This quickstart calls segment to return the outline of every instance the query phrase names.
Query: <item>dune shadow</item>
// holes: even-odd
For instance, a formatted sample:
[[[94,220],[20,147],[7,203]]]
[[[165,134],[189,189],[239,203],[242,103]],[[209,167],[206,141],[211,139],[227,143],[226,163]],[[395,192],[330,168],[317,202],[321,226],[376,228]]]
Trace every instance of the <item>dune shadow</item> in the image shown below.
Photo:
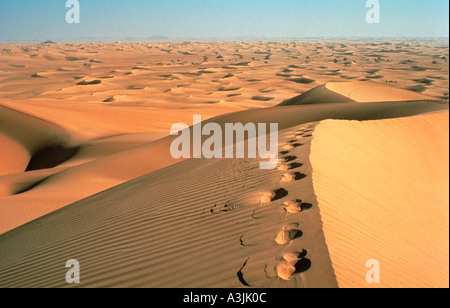
[[[47,178],[45,178],[32,184],[26,187],[21,189],[18,191],[13,193],[13,195],[17,195],[25,193],[35,188],[44,182]]]
[[[25,171],[25,172],[45,169],[52,168],[68,160],[78,153],[81,147],[72,147],[66,148],[62,146],[58,145],[59,146],[52,146],[43,148],[36,152],[31,158]]]

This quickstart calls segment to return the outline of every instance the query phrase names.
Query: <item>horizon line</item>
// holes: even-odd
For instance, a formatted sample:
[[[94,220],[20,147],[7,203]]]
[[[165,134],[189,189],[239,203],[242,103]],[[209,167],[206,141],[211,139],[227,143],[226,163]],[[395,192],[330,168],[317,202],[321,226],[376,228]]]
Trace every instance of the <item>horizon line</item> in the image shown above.
[[[7,40],[3,41],[0,37],[0,43],[44,43],[50,41],[57,44],[76,43],[111,43],[120,42],[124,43],[165,42],[192,41],[210,42],[233,41],[256,41],[285,40],[331,40],[335,39],[348,40],[362,40],[366,41],[373,40],[407,40],[405,39],[416,40],[422,39],[429,40],[449,40],[450,36],[376,36],[372,37],[350,36],[313,36],[309,37],[307,36],[301,37],[289,36],[267,37],[249,36],[227,37],[168,37],[160,35],[154,35],[146,37],[120,37],[116,38],[108,37],[93,37],[77,38],[65,41],[65,40],[58,38],[51,38],[44,40],[40,39],[26,40]]]

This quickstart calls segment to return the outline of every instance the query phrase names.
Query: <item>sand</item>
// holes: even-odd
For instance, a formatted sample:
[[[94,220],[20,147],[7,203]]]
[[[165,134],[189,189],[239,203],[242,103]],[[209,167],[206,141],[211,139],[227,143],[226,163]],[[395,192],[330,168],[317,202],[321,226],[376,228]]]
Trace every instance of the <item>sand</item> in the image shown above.
[[[448,182],[448,111],[405,118],[362,122],[328,120],[320,123],[316,129],[311,158],[313,169],[314,187],[317,195],[327,241],[340,287],[366,287],[365,266],[367,260],[374,259],[380,261],[381,277],[379,287],[440,287],[448,285],[449,233]]]
[[[86,44],[0,44],[0,287],[414,287],[448,287],[448,41],[409,42],[400,40],[390,43],[297,41],[293,42],[202,42]],[[259,170],[259,159],[173,159],[168,151],[175,136],[168,136],[172,125],[179,122],[191,125],[194,114],[202,115],[203,124],[214,122],[224,128],[226,123],[277,123],[279,128],[279,164],[275,170]],[[80,260],[82,284],[69,285],[64,281],[66,260]],[[381,284],[367,284],[365,263],[372,258],[380,262]]]

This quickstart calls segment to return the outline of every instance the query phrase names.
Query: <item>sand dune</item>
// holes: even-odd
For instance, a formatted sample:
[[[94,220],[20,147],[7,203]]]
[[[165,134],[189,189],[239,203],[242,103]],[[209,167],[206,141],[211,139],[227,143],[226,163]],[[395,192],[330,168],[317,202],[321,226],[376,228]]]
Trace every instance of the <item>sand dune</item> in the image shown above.
[[[11,45],[1,46],[0,131],[0,287],[71,287],[65,283],[65,261],[75,258],[81,262],[82,287],[448,287],[448,101],[448,67],[445,62],[448,52],[438,41],[421,45],[396,43],[393,50],[384,45],[317,43],[233,43],[77,44]],[[193,114],[202,114],[202,124],[217,123],[223,129],[226,123],[277,123],[279,128],[279,163],[275,170],[260,170],[258,159],[173,159],[169,151],[174,136],[167,136],[173,123],[183,122],[191,126]],[[365,264],[368,259],[378,259],[381,265],[382,284],[367,285]],[[409,91],[404,89],[417,86],[426,87],[424,91]]]
[[[378,287],[441,287],[449,285],[448,274],[449,243],[448,232],[449,218],[448,199],[448,111],[406,118],[363,122],[326,120],[320,123],[315,131],[311,159],[313,169],[314,186],[324,225],[324,231],[339,285],[343,287],[367,287],[365,276],[367,259],[377,259],[380,263],[382,279]]]
[[[387,88],[379,84],[369,84],[361,82],[350,82],[348,83],[327,83],[326,88],[339,94],[358,102],[392,101],[419,100],[423,100],[432,99],[431,97],[419,94],[414,94],[408,91],[402,89],[392,88]]]

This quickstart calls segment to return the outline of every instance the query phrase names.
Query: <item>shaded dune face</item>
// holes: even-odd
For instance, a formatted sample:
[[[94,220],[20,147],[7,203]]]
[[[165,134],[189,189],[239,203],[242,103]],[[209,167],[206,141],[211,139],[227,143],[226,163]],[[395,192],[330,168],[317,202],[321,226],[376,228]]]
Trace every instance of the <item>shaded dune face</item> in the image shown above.
[[[67,146],[71,141],[71,136],[63,129],[51,123],[6,107],[0,105],[0,126],[2,135],[10,140],[15,142],[17,148],[20,148],[23,152],[27,152],[27,162],[25,166],[25,160],[20,168],[8,171],[10,174],[41,169],[51,168],[56,166],[73,156],[76,150]],[[7,152],[9,148],[3,147],[3,151]],[[2,164],[5,168],[7,163],[5,160]]]
[[[80,149],[80,147],[64,147],[60,145],[54,145],[56,146],[45,147],[40,149],[32,155],[25,172],[30,171],[52,168],[59,165],[64,162],[75,156]]]
[[[277,106],[307,105],[308,104],[319,104],[340,103],[344,103],[355,102],[355,101],[346,96],[340,94],[335,91],[328,89],[325,84],[299,95],[284,101]]]

